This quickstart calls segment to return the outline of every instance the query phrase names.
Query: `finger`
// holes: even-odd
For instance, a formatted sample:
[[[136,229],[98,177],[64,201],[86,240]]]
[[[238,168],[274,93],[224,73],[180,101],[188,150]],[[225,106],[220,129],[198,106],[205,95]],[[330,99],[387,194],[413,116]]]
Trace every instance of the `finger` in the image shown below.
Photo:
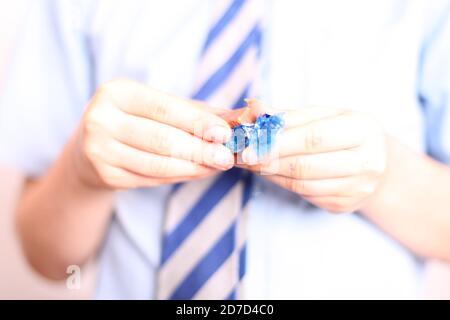
[[[217,115],[210,112],[210,109],[202,108],[198,102],[173,96],[151,88],[143,84],[132,81],[117,80],[119,81],[113,81],[103,86],[103,90],[119,109],[129,114],[154,120],[183,130],[209,141],[225,142],[231,137],[231,130],[227,122]]]
[[[116,124],[114,128],[111,128],[114,137],[121,142],[130,146],[147,152],[194,162],[223,170],[226,170],[232,167],[234,163],[234,157],[230,150],[221,144],[210,143],[179,129],[149,119],[137,117],[132,115],[126,115],[121,118],[120,123]]]
[[[272,141],[272,145],[270,151],[266,144],[257,145],[256,148],[259,148],[259,155],[255,148],[256,147],[252,145],[246,148],[242,153],[242,155],[238,164],[242,164],[248,166],[258,166],[256,165],[267,167],[272,160],[280,159],[279,149],[278,144]],[[261,139],[257,141],[261,144]]]
[[[153,187],[161,185],[178,183],[187,181],[195,179],[193,177],[183,177],[161,178],[153,178],[141,175],[127,170],[122,168],[117,167],[107,164],[103,164],[101,175],[103,180],[107,185],[116,189],[128,189],[146,187]],[[203,175],[194,177],[197,179],[204,178],[212,175],[215,173],[208,173]]]
[[[281,132],[278,140],[280,157],[283,157],[295,155],[320,153],[352,148],[361,145],[366,138],[367,126],[366,121],[352,114],[341,114],[340,116],[327,118],[304,125],[292,128]]]
[[[242,107],[244,108],[233,109],[220,115],[222,116],[221,117],[233,128],[241,124],[252,123],[254,123],[257,117],[253,115],[253,111],[248,107]]]
[[[257,172],[263,175],[274,174],[297,179],[309,180],[318,179],[327,179],[347,177],[362,174],[367,166],[360,153],[354,149],[348,149],[335,152],[323,153],[307,155],[292,156],[281,158],[273,158],[266,164],[261,164],[248,167],[252,171]]]
[[[313,204],[319,207],[323,208],[332,213],[339,213],[350,212],[355,211],[359,207],[360,201],[358,201],[353,197],[328,196],[305,196],[304,199]]]
[[[287,129],[305,125],[316,121],[338,116],[344,113],[344,111],[340,109],[333,108],[319,107],[307,107],[294,110],[288,111],[287,115],[285,118],[285,129]]]
[[[171,157],[163,156],[156,154],[145,152],[114,140],[110,140],[106,148],[109,156],[104,158],[109,164],[143,176],[154,178],[168,178],[187,177],[202,176],[217,171],[213,169],[193,162]]]
[[[229,111],[230,113],[230,109],[223,108],[219,107],[212,106],[205,102],[206,101],[196,100],[188,100],[193,103],[197,108],[202,109],[207,112],[210,113],[220,116],[222,118],[223,115],[228,113]]]
[[[276,175],[266,176],[267,179],[284,188],[304,196],[354,196],[364,194],[366,193],[361,184],[361,176],[356,176],[340,178],[317,180],[302,180]],[[371,192],[371,190],[367,190],[367,194]]]
[[[314,106],[315,107],[308,107],[292,109],[277,109],[270,107],[255,99],[246,99],[247,104],[256,118],[258,115],[265,113],[270,114],[285,113],[285,124],[284,128],[286,129],[304,125],[312,122],[330,117],[338,116],[344,112],[342,109],[330,108]]]

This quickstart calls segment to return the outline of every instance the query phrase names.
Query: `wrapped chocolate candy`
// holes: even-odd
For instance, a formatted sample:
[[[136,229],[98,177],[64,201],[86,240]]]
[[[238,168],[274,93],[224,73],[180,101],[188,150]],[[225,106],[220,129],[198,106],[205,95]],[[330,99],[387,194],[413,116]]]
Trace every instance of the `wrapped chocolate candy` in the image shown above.
[[[259,159],[270,153],[272,149],[276,142],[276,138],[284,126],[285,122],[284,119],[283,114],[277,114],[273,115],[265,114],[261,114],[257,119],[254,126],[254,133],[251,139],[250,143],[252,147],[256,152]]]
[[[269,153],[275,143],[277,135],[284,126],[284,121],[283,114],[278,114],[270,115],[265,113],[255,118],[254,113],[249,106],[240,109],[234,110],[228,114],[226,119],[229,123],[233,130],[231,139],[225,144],[233,153],[240,153],[246,148],[250,146],[257,152],[258,158],[260,158]]]
[[[234,153],[239,153],[249,146],[253,139],[255,133],[254,132],[255,128],[253,124],[239,124],[233,128],[232,135],[230,139],[225,145]]]

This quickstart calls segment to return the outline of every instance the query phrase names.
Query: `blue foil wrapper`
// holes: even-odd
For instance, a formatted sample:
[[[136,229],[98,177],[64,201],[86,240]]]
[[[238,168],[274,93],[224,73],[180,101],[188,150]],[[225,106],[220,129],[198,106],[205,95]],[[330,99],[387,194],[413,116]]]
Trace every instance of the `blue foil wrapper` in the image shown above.
[[[234,153],[239,153],[249,146],[254,133],[255,128],[253,124],[242,124],[233,128],[232,135],[229,141],[224,145],[227,147]]]
[[[225,145],[234,153],[240,153],[246,148],[250,146],[257,152],[258,158],[260,158],[270,153],[276,141],[276,137],[285,124],[284,118],[283,114],[270,115],[268,114],[263,114],[257,118],[254,124],[242,124],[233,128],[232,137]]]
[[[273,115],[263,114],[256,119],[255,126],[256,127],[260,129],[267,129],[272,130],[277,132],[284,127],[285,122],[284,119],[283,114],[279,114]]]

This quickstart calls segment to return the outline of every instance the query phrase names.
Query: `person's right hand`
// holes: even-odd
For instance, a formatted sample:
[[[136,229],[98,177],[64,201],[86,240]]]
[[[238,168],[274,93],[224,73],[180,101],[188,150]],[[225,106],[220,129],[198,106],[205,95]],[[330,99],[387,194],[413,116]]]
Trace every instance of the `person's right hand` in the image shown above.
[[[232,167],[234,163],[233,154],[222,143],[227,141],[232,133],[228,123],[217,115],[213,108],[209,108],[199,102],[175,97],[150,88],[142,84],[128,80],[114,80],[101,86],[88,106],[74,140],[74,151],[75,169],[81,180],[89,185],[117,189],[155,186],[201,178]]]

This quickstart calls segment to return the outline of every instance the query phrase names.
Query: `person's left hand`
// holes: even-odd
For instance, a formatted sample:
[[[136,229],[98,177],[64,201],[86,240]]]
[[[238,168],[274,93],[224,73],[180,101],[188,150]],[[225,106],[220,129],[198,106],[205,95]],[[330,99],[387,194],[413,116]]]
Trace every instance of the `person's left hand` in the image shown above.
[[[275,183],[300,195],[307,200],[316,205],[332,212],[347,212],[357,210],[363,205],[365,199],[375,191],[381,180],[386,167],[387,157],[386,136],[380,125],[372,118],[364,114],[357,112],[317,107],[313,107],[285,112],[285,129],[277,139],[275,151],[261,162],[257,159],[255,151],[247,148],[242,155],[243,167],[260,174]]]

